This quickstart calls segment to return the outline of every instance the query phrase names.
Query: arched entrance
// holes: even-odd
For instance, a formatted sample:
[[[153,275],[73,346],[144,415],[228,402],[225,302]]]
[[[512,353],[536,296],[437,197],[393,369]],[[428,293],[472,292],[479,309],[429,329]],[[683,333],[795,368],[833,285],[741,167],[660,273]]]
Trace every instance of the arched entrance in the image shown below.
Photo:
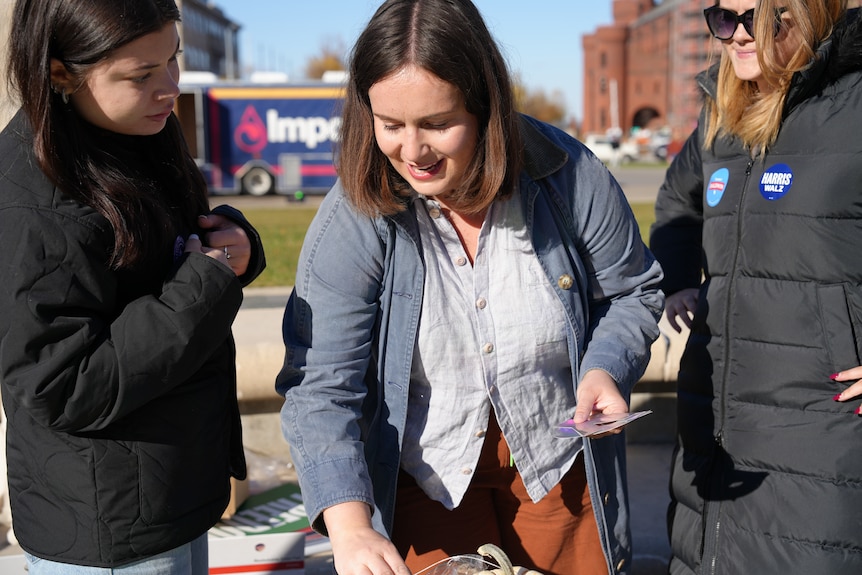
[[[642,129],[650,127],[650,124],[657,118],[661,117],[661,114],[655,108],[649,107],[645,107],[638,110],[634,115],[632,122],[632,127]]]

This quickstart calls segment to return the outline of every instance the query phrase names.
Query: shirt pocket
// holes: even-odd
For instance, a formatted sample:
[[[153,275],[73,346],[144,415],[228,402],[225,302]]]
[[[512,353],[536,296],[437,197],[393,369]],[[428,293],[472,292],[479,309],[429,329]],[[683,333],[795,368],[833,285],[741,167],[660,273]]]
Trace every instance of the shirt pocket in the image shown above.
[[[524,297],[527,303],[524,308],[529,311],[529,316],[524,319],[524,324],[531,330],[537,345],[541,346],[565,341],[567,337],[567,324],[565,310],[554,288],[538,261],[534,261],[529,267],[524,278]]]

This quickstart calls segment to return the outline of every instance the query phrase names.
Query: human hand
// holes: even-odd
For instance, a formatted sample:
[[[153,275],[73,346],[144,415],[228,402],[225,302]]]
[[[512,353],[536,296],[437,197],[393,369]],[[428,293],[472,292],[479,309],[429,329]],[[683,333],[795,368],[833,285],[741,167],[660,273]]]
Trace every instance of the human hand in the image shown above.
[[[610,375],[602,370],[592,369],[585,374],[578,387],[577,394],[577,405],[573,420],[575,424],[582,423],[596,413],[610,414],[625,413],[629,411],[628,405],[620,393],[616,383]],[[599,438],[609,434],[619,434],[623,430],[619,428],[594,437]]]
[[[340,575],[412,575],[392,542],[372,528],[370,510],[366,504],[359,502],[347,502],[325,509],[324,516],[332,548],[335,571]]]
[[[191,234],[186,242],[184,251],[188,253],[193,252],[201,253],[219,261],[226,266],[230,268],[230,265],[223,250],[203,245],[198,235],[196,234]]]
[[[674,293],[666,298],[665,307],[665,311],[669,324],[677,333],[681,333],[681,327],[677,322],[678,317],[686,327],[690,329],[692,322],[691,316],[695,311],[698,302],[699,292],[698,288],[687,288]]]
[[[862,366],[858,366],[850,369],[839,372],[830,376],[830,378],[836,381],[841,382],[856,380],[847,388],[832,399],[842,402],[858,397],[862,394]],[[862,415],[862,404],[854,411],[858,415]]]
[[[215,214],[198,216],[198,223],[205,232],[205,241],[211,246],[222,251],[226,262],[233,270],[237,276],[243,275],[247,270],[251,254],[251,243],[244,229],[229,218]]]

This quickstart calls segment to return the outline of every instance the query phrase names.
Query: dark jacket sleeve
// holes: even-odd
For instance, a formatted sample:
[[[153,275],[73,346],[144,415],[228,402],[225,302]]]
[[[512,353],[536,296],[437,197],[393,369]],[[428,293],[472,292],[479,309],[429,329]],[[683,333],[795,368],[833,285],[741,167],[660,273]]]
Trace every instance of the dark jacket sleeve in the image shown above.
[[[700,285],[702,276],[703,179],[700,130],[696,129],[685,143],[681,151],[675,158],[667,171],[665,179],[659,190],[655,206],[655,220],[650,233],[650,248],[664,270],[664,278],[660,286],[667,295],[686,288],[696,288]]]
[[[118,275],[106,263],[110,235],[83,220],[25,206],[0,210],[0,239],[15,257],[1,263],[3,281],[0,298],[4,316],[0,322],[0,373],[4,395],[10,394],[11,404],[25,409],[39,425],[63,431],[80,432],[101,430],[152,401],[196,380],[214,352],[230,337],[230,327],[243,299],[237,277],[225,266],[201,253],[183,254],[172,275],[166,278],[159,294],[142,296],[126,303],[118,301]]]
[[[213,214],[220,215],[229,218],[242,228],[246,232],[251,244],[251,255],[246,273],[239,277],[240,284],[244,287],[248,285],[262,273],[266,266],[265,254],[262,242],[259,234],[256,230],[240,211],[233,207],[228,205],[220,205],[212,210]]]

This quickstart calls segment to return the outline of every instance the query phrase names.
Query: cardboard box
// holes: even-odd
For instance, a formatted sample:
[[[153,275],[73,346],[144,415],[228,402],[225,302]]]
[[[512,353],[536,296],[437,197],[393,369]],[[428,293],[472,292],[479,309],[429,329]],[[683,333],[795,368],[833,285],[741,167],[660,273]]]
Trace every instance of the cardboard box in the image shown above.
[[[305,539],[311,532],[298,485],[285,484],[268,491],[248,497],[230,519],[223,520],[210,529],[208,536],[209,552],[209,575],[221,575],[232,573],[247,573],[277,575],[305,575]]]
[[[294,575],[304,575],[304,533],[272,533],[233,537],[209,542],[209,575],[243,574]]]
[[[249,479],[239,480],[232,477],[230,479],[230,485],[231,489],[229,502],[221,517],[222,520],[232,517],[249,496]]]

